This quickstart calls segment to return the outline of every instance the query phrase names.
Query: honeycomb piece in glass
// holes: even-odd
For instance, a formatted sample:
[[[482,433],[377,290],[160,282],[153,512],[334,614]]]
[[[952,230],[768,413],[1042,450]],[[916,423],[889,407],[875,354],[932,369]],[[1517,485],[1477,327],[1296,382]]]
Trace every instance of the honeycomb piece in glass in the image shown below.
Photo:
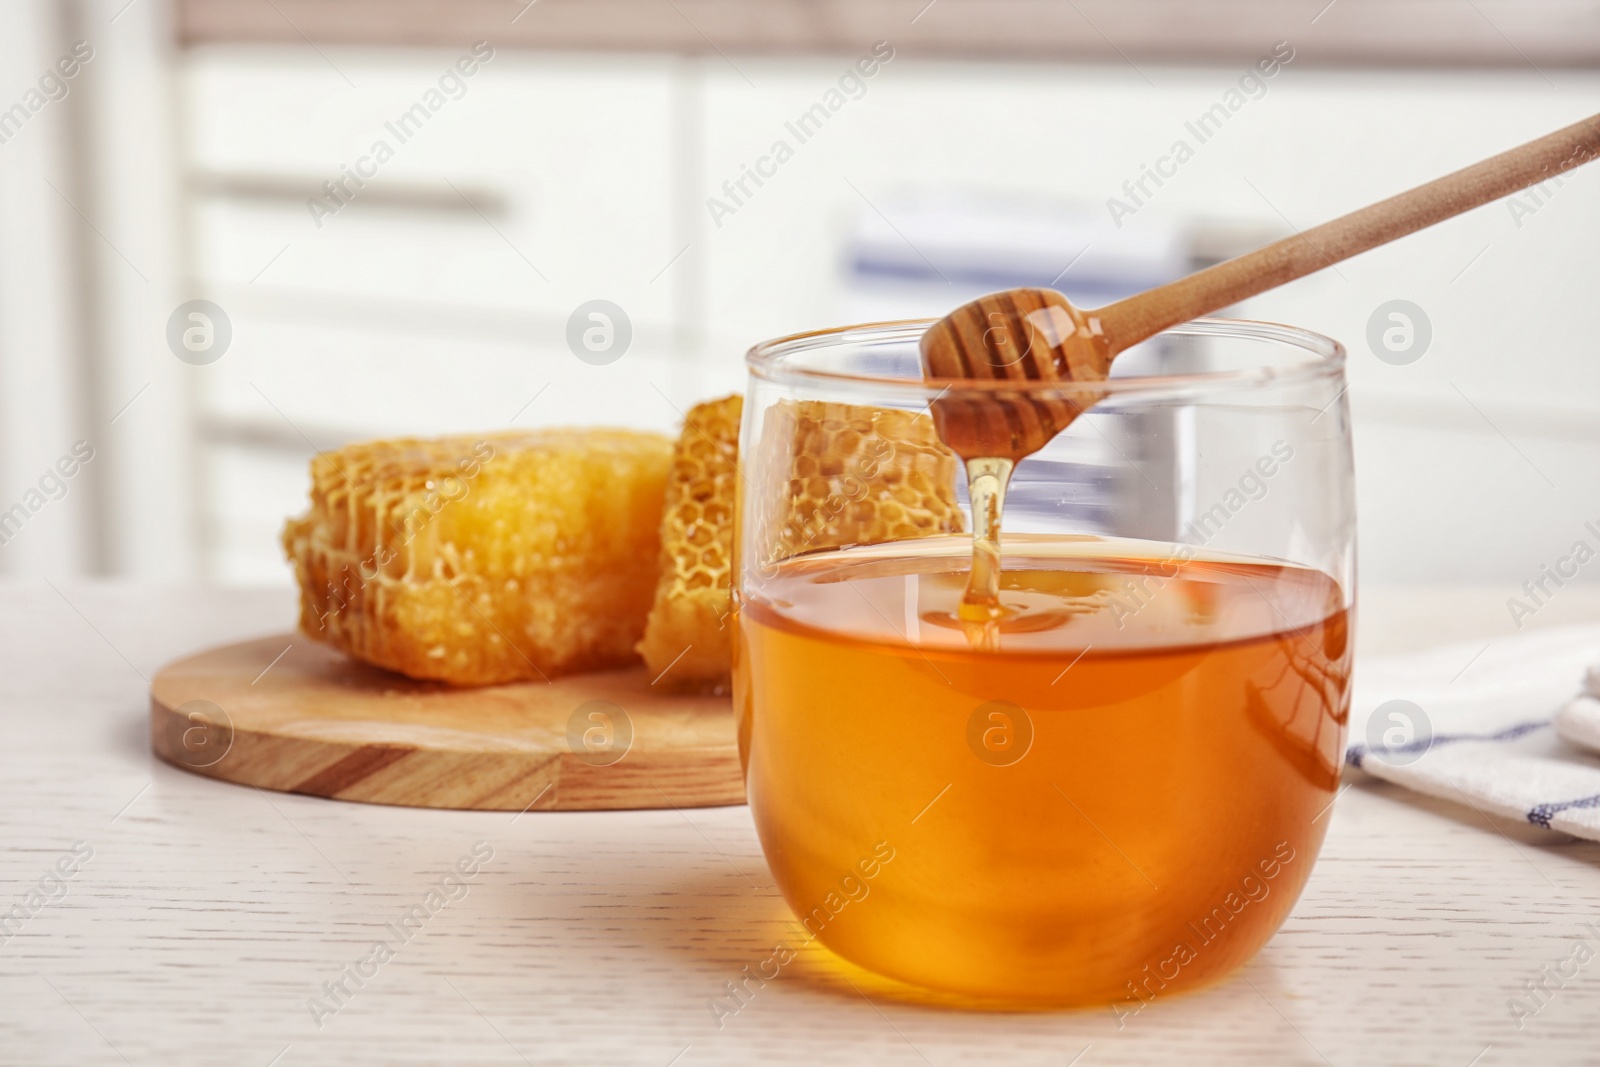
[[[671,440],[663,435],[622,430],[555,429],[441,438],[384,440],[348,446],[313,459],[311,510],[286,524],[282,541],[301,588],[300,630],[365,662],[415,677],[462,685],[486,685],[541,678],[633,662],[656,583],[659,521],[671,457]]]
[[[730,632],[728,627],[735,493],[738,474],[738,443],[743,397],[734,395],[695,406],[689,411],[675,448],[661,532],[660,578],[644,637],[638,647],[658,687],[675,690],[697,689],[718,690],[727,684],[730,671]]]
[[[817,400],[783,401],[770,408],[762,436],[764,454],[788,457],[789,480],[777,483],[764,505],[761,545],[763,563],[772,563],[806,551],[963,532],[965,525],[955,490],[960,461],[938,438],[931,417],[913,412]]]

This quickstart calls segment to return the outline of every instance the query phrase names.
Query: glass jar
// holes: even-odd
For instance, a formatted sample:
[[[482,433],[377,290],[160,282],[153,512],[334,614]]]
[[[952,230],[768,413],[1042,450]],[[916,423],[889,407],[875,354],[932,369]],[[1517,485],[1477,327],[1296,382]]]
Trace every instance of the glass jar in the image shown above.
[[[1238,966],[1271,938],[1299,895],[1318,852],[1340,772],[1349,696],[1354,566],[1352,459],[1341,345],[1290,326],[1208,318],[1179,326],[1119,356],[1087,411],[1043,449],[1017,464],[1003,512],[1002,620],[979,633],[955,612],[970,564],[971,532],[963,464],[938,441],[929,406],[1018,384],[922,380],[916,343],[930,321],[899,322],[818,332],[760,344],[748,354],[734,592],[737,627],[734,690],[750,806],[773,875],[807,935],[858,965],[916,985],[1024,1004],[1110,1003],[1121,1014]],[[1083,398],[1083,386],[1024,383],[1039,399]]]

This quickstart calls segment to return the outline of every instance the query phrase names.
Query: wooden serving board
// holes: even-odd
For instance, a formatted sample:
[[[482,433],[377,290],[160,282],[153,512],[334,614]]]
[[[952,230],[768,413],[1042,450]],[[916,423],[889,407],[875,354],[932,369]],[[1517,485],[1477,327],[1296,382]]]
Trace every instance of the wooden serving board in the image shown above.
[[[166,665],[151,685],[151,741],[157,756],[195,773],[262,788],[373,803],[442,808],[523,811],[663,808],[739,804],[745,799],[731,702],[725,697],[667,695],[653,690],[643,667],[472,690],[421,682],[365,665],[301,636],[287,634],[213,649]]]

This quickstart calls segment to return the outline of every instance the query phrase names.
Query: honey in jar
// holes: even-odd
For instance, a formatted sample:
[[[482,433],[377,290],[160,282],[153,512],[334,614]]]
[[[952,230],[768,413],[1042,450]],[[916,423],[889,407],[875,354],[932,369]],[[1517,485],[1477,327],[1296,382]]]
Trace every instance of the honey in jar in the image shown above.
[[[780,562],[744,590],[738,609],[736,690],[750,804],[767,858],[790,906],[811,935],[855,964],[923,986],[1023,1003],[1111,1003],[1121,1013],[1231,969],[1257,951],[1286,917],[1311,871],[1337,781],[1348,703],[1349,627],[1344,591],[1320,570],[1148,542],[1065,536],[1005,536],[999,634],[974,643],[959,618],[973,542],[957,535],[809,553]]]

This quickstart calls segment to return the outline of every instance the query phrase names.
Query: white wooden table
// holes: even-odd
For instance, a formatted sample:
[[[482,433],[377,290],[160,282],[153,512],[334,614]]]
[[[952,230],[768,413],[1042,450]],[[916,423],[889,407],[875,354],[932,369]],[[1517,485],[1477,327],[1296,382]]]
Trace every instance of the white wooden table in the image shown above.
[[[898,999],[870,977],[842,982],[811,946],[719,1029],[707,1003],[790,934],[745,808],[630,813],[464,813],[373,807],[257,791],[196,777],[155,761],[147,746],[145,680],[161,662],[207,644],[287,628],[289,594],[36,584],[0,588],[0,920],[84,841],[63,895],[0,932],[0,1063],[301,1065],[370,1063],[877,1064],[1417,1064],[1600,1063],[1600,962],[1591,962],[1518,1031],[1506,1000],[1574,951],[1584,921],[1600,922],[1600,849],[1363,782],[1347,790],[1334,808],[1327,845],[1297,910],[1257,960],[1218,987],[1154,1003],[1120,1030],[1110,1010],[1003,1015],[956,1012]],[[1361,654],[1508,631],[1503,589],[1444,593],[1369,592],[1362,607]],[[466,892],[399,937],[389,931],[477,841],[494,851]],[[1600,593],[1569,589],[1534,621],[1600,620]],[[323,988],[357,965],[370,975],[336,999]],[[397,946],[387,963],[367,963],[379,938]],[[316,1020],[310,998],[340,1010]]]

